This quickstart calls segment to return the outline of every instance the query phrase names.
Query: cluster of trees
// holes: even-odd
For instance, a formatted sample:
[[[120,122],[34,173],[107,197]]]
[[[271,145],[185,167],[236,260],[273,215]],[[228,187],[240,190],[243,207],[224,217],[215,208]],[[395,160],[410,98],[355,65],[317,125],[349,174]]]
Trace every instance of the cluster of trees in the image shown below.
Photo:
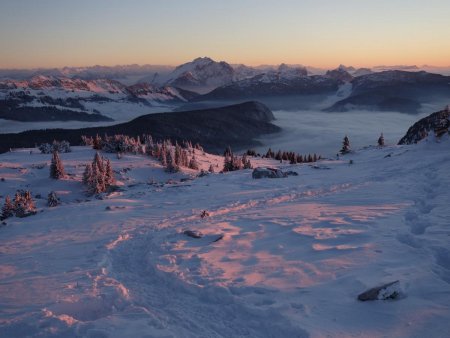
[[[59,142],[59,141],[54,140],[52,144],[47,143],[43,143],[37,148],[44,154],[49,154],[54,152],[65,153],[71,152],[70,144],[69,142],[64,140]]]
[[[119,155],[123,153],[144,154],[152,157],[158,159],[168,172],[177,172],[182,167],[190,168],[195,170],[199,170],[199,165],[195,156],[195,150],[203,152],[203,148],[198,143],[194,145],[189,141],[184,141],[180,144],[176,141],[174,145],[171,140],[158,141],[154,141],[151,135],[146,134],[141,137],[132,137],[125,135],[119,134],[111,136],[106,135],[102,137],[98,135],[95,137],[82,136],[82,140],[85,145],[89,145],[98,150],[102,150],[106,152],[115,153]]]
[[[181,145],[176,142],[174,146],[170,140],[164,140],[166,141],[153,143],[151,148],[149,148],[149,155],[159,160],[166,169],[166,171],[172,173],[180,171],[180,167],[184,167],[196,170],[200,168],[197,160],[195,156],[195,150],[190,143],[186,142]]]
[[[20,217],[25,217],[31,215],[36,214],[36,207],[31,195],[30,191],[18,190],[15,195],[13,202],[9,196],[6,196],[4,204],[2,208],[1,219],[3,220],[13,216]]]
[[[244,154],[242,157],[234,155],[230,147],[226,147],[228,148],[224,151],[224,163],[223,172],[233,171],[245,169],[252,169],[252,165],[250,160],[247,155],[248,154]],[[210,171],[215,169],[211,165],[210,167]]]
[[[110,186],[111,186],[115,183],[115,179],[110,160],[100,156],[98,152],[94,156],[92,163],[87,164],[84,171],[83,176],[83,182],[87,187],[88,192],[92,194],[96,194],[106,192]]]
[[[290,161],[291,164],[316,162],[316,161],[321,159],[321,156],[314,153],[313,155],[309,154],[307,155],[303,155],[303,156],[297,153],[293,152],[289,152],[278,150],[277,154],[269,148],[265,156],[266,158],[270,158],[275,159],[281,161]]]

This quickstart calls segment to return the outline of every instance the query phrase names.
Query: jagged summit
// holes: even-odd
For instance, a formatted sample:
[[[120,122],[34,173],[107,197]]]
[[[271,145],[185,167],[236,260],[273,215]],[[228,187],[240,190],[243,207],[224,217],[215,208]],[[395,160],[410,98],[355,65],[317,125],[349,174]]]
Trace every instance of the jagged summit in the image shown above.
[[[339,67],[333,70],[330,70],[326,72],[325,76],[331,78],[342,81],[347,82],[353,80],[353,76],[349,73],[349,69],[354,70],[354,68],[352,67],[348,68],[342,65],[339,66]]]

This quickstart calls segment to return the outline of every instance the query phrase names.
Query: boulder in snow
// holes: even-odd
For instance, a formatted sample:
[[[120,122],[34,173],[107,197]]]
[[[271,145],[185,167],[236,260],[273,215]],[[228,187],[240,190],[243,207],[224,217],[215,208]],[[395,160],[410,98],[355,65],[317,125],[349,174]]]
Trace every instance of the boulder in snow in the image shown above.
[[[198,239],[198,238],[202,238],[203,236],[203,234],[201,232],[193,230],[186,230],[185,229],[184,234],[190,237]]]
[[[358,300],[363,301],[380,300],[397,299],[401,294],[400,284],[398,280],[397,281],[391,282],[368,290],[358,295]]]
[[[252,176],[254,179],[267,178],[280,178],[287,177],[287,176],[282,170],[275,168],[256,167],[253,171]]]

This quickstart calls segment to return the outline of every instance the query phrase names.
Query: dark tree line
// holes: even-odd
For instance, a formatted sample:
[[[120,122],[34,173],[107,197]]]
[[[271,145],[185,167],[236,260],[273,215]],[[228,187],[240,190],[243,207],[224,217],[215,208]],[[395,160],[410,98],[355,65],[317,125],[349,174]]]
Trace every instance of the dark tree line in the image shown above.
[[[264,157],[274,159],[280,161],[289,161],[291,165],[292,164],[303,163],[308,163],[315,162],[321,159],[321,156],[314,153],[315,154],[302,155],[294,152],[290,152],[278,150],[276,154],[270,147]]]

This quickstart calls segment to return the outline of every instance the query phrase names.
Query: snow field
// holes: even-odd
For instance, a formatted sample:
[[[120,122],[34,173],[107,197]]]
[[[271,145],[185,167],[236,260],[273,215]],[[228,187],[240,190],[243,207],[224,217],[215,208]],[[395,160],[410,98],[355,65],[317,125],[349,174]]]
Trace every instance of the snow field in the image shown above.
[[[0,229],[0,336],[75,337],[352,337],[446,337],[450,334],[450,284],[449,169],[448,139],[440,143],[426,142],[413,146],[373,147],[344,156],[339,160],[323,160],[317,168],[307,164],[295,165],[260,159],[252,160],[253,165],[272,165],[299,173],[289,178],[252,180],[250,170],[196,177],[196,171],[188,170],[175,174],[165,173],[158,162],[140,155],[125,155],[120,161],[112,154],[102,154],[111,159],[120,190],[99,199],[85,195],[81,179],[85,164],[92,160],[95,151],[86,147],[73,147],[73,152],[60,155],[69,177],[58,181],[48,178],[50,155],[30,153],[28,149],[0,155],[0,196],[13,195],[17,188],[27,189],[44,197],[35,201],[40,212],[33,217],[8,219]],[[366,289],[399,279],[404,298],[394,301],[358,302],[356,296]],[[197,152],[196,157],[205,171],[212,163],[221,166],[224,158]],[[55,208],[46,208],[45,199],[50,190],[55,190],[63,203]],[[184,235],[185,229],[201,232],[204,237],[197,239]],[[200,218],[201,210],[207,210],[210,217]]]

